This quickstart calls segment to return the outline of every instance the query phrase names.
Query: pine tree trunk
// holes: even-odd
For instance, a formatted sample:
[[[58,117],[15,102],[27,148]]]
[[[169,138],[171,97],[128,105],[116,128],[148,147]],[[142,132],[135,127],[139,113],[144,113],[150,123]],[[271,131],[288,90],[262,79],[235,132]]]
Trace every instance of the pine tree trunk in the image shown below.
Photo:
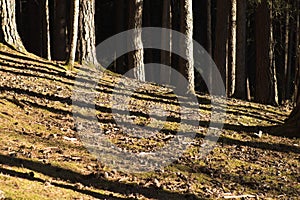
[[[16,13],[15,11],[16,7],[15,0],[1,0],[0,3],[0,19],[1,23],[0,36],[0,42],[1,42],[9,46],[14,49],[22,52],[26,52],[25,47],[24,47],[18,32],[17,30],[16,19]]]
[[[297,9],[296,16],[296,22],[295,26],[296,26],[295,30],[296,34],[295,43],[295,50],[296,54],[295,61],[295,81],[294,96],[294,101],[297,102],[297,96],[298,98],[300,94],[298,85],[300,85],[300,34],[299,36],[300,28],[300,4],[299,0],[295,2],[295,5]]]
[[[128,56],[128,63],[129,69],[133,69],[127,74],[132,78],[134,78],[141,81],[145,81],[144,57],[143,53],[144,55],[142,40],[142,34],[141,32],[142,22],[143,0],[129,0],[129,17],[128,28],[130,29],[134,29],[134,34],[130,35],[128,35],[128,45],[129,47],[133,47],[134,51],[129,53]]]
[[[246,19],[247,1],[245,0],[237,0],[237,36],[236,63],[236,77],[235,92],[234,97],[242,99],[246,99],[247,90],[246,87],[246,46],[247,48],[246,41]]]
[[[255,101],[259,103],[267,104],[276,105],[278,104],[277,83],[276,77],[275,68],[273,57],[273,34],[271,16],[272,14],[268,4],[267,0],[262,0],[258,7],[256,11],[255,22],[256,34],[255,38],[256,42],[256,71],[255,94]]]
[[[288,73],[289,49],[289,32],[290,26],[289,28],[290,23],[290,19],[289,21],[290,16],[288,4],[287,3],[285,12],[286,16],[285,24],[284,39],[284,67],[283,80],[282,95],[282,99],[283,101],[287,100],[287,96],[288,91],[287,91],[289,87],[288,80]]]
[[[143,8],[143,27],[152,27],[152,21],[153,21],[151,17],[152,16],[152,12],[151,12],[153,9],[151,4],[152,0],[144,0],[143,3],[144,3]],[[145,68],[145,79],[148,81],[152,82],[156,82],[157,76],[156,74],[155,76],[155,70],[154,72],[153,68]],[[144,62],[147,63],[153,63],[153,49],[144,49]],[[150,38],[151,38],[151,35],[145,35],[145,37]]]
[[[94,17],[95,15],[95,0],[80,0],[79,17],[79,27],[78,50],[78,59],[81,64],[96,66],[98,63],[96,55],[96,50],[95,21]]]
[[[212,24],[211,7],[211,0],[206,0],[206,9],[207,15],[206,13],[207,20],[207,24],[206,39],[207,41],[206,46],[206,50],[210,56],[211,54],[212,56]]]
[[[49,6],[49,0],[41,0],[41,6],[43,22],[42,23],[43,30],[42,39],[42,43],[41,48],[42,46],[42,51],[43,57],[44,57],[49,60],[51,60],[51,47],[50,42],[51,44],[50,37],[50,23]]]
[[[66,35],[67,29],[67,17],[68,11],[67,13],[68,8],[67,1],[65,0],[54,0],[54,11],[53,18],[54,16],[53,23],[53,37],[52,44],[54,48],[53,47],[52,58],[55,60],[65,61],[66,59],[67,51],[67,33]]]
[[[79,6],[80,0],[73,0],[71,4],[73,5],[72,16],[72,26],[71,33],[70,48],[68,60],[67,64],[70,68],[70,70],[73,70],[75,59],[76,51],[77,47],[78,35],[78,30],[79,12]]]
[[[217,0],[217,9],[216,20],[215,39],[214,56],[214,60],[218,68],[220,73],[223,80],[223,84],[225,85],[227,79],[226,72],[226,60],[227,50],[226,48],[228,32],[229,11],[230,0]],[[218,83],[213,83],[216,84]],[[214,86],[217,87],[219,86]]]
[[[179,60],[179,65],[178,67],[179,71],[183,76],[186,80],[184,82],[180,77],[177,79],[176,88],[179,93],[195,93],[194,74],[194,69],[193,46],[193,25],[192,0],[181,0],[179,1],[180,7],[180,32],[184,34],[187,37],[181,38],[180,45],[180,50],[185,57],[186,59],[180,57]]]
[[[235,90],[236,74],[236,52],[237,54],[236,48],[237,40],[236,42],[237,27],[236,29],[237,11],[237,0],[230,0],[231,7],[230,18],[230,22],[228,44],[228,77],[227,82],[228,87],[227,92],[227,96],[230,97],[234,94]]]

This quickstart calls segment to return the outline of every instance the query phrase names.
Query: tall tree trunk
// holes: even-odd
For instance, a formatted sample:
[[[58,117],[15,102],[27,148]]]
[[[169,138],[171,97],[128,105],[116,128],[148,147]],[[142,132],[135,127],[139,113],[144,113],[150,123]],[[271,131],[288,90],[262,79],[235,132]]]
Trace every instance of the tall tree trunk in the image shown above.
[[[128,56],[128,61],[129,69],[132,69],[129,74],[130,77],[133,78],[137,79],[141,81],[145,81],[144,57],[143,53],[144,55],[142,40],[142,34],[141,32],[142,22],[143,0],[129,0],[129,17],[128,28],[130,29],[134,29],[134,34],[130,35],[128,35],[128,45],[134,49],[136,49],[134,51],[129,53]]]
[[[207,40],[206,47],[206,51],[210,54],[208,55],[212,55],[212,24],[211,7],[211,0],[206,0],[206,6],[207,14],[206,12],[207,23],[206,40]]]
[[[229,11],[230,0],[216,0],[217,2],[216,26],[215,31],[215,39],[214,56],[214,60],[218,68],[220,73],[223,80],[223,84],[225,85],[227,79],[226,74],[226,60],[227,50],[226,48],[228,32]]]
[[[0,3],[0,19],[1,23],[0,36],[0,42],[1,42],[17,50],[22,52],[26,52],[25,47],[24,47],[18,32],[17,30],[16,19],[16,10],[15,12],[16,7],[15,0],[1,0]]]
[[[98,65],[98,63],[96,55],[96,51],[95,20],[94,18],[95,14],[95,0],[80,0],[79,17],[79,27],[78,50],[78,59],[80,63],[87,65],[94,65],[92,66]]]
[[[53,35],[52,46],[56,48],[52,48],[52,56],[54,60],[58,60],[65,61],[66,59],[67,51],[66,53],[67,47],[67,25],[68,5],[66,0],[54,0],[54,8],[53,29]]]
[[[212,50],[213,52],[212,43],[212,11],[211,9],[212,5],[211,0],[206,0],[206,16],[207,20],[206,35],[206,50],[211,57],[213,55]],[[212,68],[210,68],[207,70],[208,74],[207,75],[209,83],[206,85],[212,86],[213,82]]]
[[[51,53],[50,28],[50,23],[49,6],[49,0],[41,0],[41,10],[43,11],[42,14],[43,21],[42,24],[43,30],[42,39],[42,43],[41,48],[42,46],[42,51],[43,57],[44,57],[49,60],[51,60]]]
[[[151,4],[152,0],[144,0],[143,3],[144,3],[143,8],[143,27],[152,27],[153,25],[152,20],[153,22],[151,15],[152,17],[152,13],[153,7]],[[157,76],[157,75],[154,69],[152,68],[145,68],[145,79],[148,81],[152,82],[156,82]],[[144,63],[154,63],[153,58],[154,57],[153,53],[153,49],[144,49]],[[145,37],[150,38],[151,38],[151,35],[145,35]]]
[[[236,80],[234,97],[242,99],[246,99],[247,92],[246,85],[246,46],[247,48],[246,41],[246,19],[247,1],[245,0],[237,0],[237,39],[236,60]]]
[[[79,13],[79,6],[80,0],[73,0],[71,4],[73,5],[72,14],[72,27],[71,32],[70,49],[67,64],[69,66],[70,70],[73,70],[75,60],[77,44],[78,36],[78,31]]]
[[[299,36],[300,28],[300,1],[298,0],[294,2],[297,9],[296,10],[296,15],[295,30],[296,34],[295,41],[295,51],[296,55],[295,60],[295,72],[296,70],[295,77],[295,81],[294,96],[294,101],[297,102],[297,97],[299,97],[300,96],[299,87],[296,86],[300,85],[300,34]]]
[[[237,0],[230,0],[230,21],[229,25],[230,25],[229,29],[228,46],[228,69],[227,82],[228,87],[227,92],[227,96],[231,97],[234,94],[236,81],[236,52],[237,54],[236,46],[237,42],[236,40],[237,30],[237,26],[236,22],[237,18]]]
[[[182,93],[195,93],[194,72],[194,68],[193,47],[193,25],[192,0],[181,0],[179,1],[180,5],[180,32],[184,34],[187,37],[182,38],[182,41],[180,41],[180,50],[185,56],[186,60],[183,58],[179,58],[179,72],[183,75],[186,80],[187,85],[185,85],[179,78],[176,85],[177,86],[177,90]]]
[[[285,23],[285,28],[284,35],[285,33],[284,40],[284,68],[283,81],[284,79],[282,90],[282,100],[284,101],[288,99],[289,87],[290,87],[288,82],[289,82],[289,61],[289,54],[290,50],[289,45],[290,37],[289,39],[290,21],[290,14],[288,0],[287,3],[285,12],[286,16]]]
[[[165,47],[166,47],[167,51],[162,51],[161,54],[161,64],[171,67],[171,50],[172,46],[171,39],[172,36],[171,31],[168,31],[164,34],[162,34],[162,46]],[[171,0],[164,0],[163,3],[162,23],[162,27],[167,29],[171,29],[172,28],[172,24],[171,5]],[[162,68],[160,74],[160,83],[169,84],[170,84],[170,80],[171,72],[170,68]]]
[[[272,22],[271,18],[272,14],[271,10],[268,5],[268,0],[262,0],[258,7],[256,11],[255,21],[256,25],[255,24],[256,31],[255,35],[256,45],[256,70],[255,93],[255,101],[259,103],[268,104],[278,104],[277,83],[274,63],[273,56],[273,47],[274,43],[273,38]]]

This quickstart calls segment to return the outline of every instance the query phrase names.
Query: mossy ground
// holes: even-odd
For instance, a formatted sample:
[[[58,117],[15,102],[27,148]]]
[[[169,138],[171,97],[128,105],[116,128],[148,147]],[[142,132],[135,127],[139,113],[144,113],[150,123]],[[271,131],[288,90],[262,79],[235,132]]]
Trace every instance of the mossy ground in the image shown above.
[[[152,84],[144,84],[130,98],[128,88],[138,85],[136,81],[121,77],[111,73],[104,73],[98,85],[97,116],[102,128],[106,131],[107,137],[119,147],[134,152],[150,152],[164,145],[180,128],[182,132],[197,131],[196,139],[184,154],[172,164],[162,169],[146,173],[126,173],[111,169],[88,152],[84,146],[74,124],[72,100],[71,98],[75,80],[75,73],[68,73],[62,65],[14,52],[1,45],[0,52],[0,188],[8,199],[198,199],[210,199],[221,198],[225,196],[251,194],[262,199],[297,199],[300,195],[300,155],[300,140],[273,136],[263,132],[262,138],[254,135],[267,126],[282,124],[291,110],[285,106],[279,108],[241,101],[235,99],[217,100],[218,107],[226,109],[227,113],[222,133],[214,149],[205,158],[201,157],[203,138],[207,130],[211,114],[211,98],[205,95],[198,95],[199,109],[190,115],[189,119],[198,119],[200,122],[196,129],[188,124],[180,125],[180,109],[176,98],[171,89]],[[152,136],[147,139],[128,135],[118,128],[114,117],[137,125],[142,128],[148,126],[149,130],[161,127],[162,131],[154,130]],[[123,113],[126,109],[117,106],[118,111],[112,116],[110,97],[114,94],[121,99],[130,101],[130,119]],[[166,123],[164,117],[155,112],[154,118],[148,117],[151,109],[160,107],[168,111],[169,115]],[[86,69],[76,65],[77,72]]]

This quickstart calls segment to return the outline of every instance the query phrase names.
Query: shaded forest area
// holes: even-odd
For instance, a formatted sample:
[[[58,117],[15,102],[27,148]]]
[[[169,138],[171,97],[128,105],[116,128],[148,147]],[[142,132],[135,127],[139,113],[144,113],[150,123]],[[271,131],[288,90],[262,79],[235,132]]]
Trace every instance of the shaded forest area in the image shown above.
[[[187,1],[173,0],[162,1],[156,0],[132,1],[134,0],[117,1],[93,1],[87,5],[78,7],[79,22],[73,26],[75,10],[74,5],[76,1],[22,1],[16,1],[16,16],[17,26],[22,40],[26,49],[30,52],[48,59],[64,61],[71,57],[80,61],[86,59],[96,63],[95,46],[115,34],[132,28],[151,27],[164,27],[179,31],[185,34],[191,32],[191,37],[202,45],[213,58],[222,76],[226,90],[227,97],[233,97],[270,105],[296,104],[298,100],[299,71],[299,1],[267,1],[241,0],[243,1],[228,0],[224,1],[212,0]],[[144,49],[146,50],[133,52],[119,58],[111,65],[110,70],[123,74],[134,68],[137,74],[131,76],[140,80],[155,80],[155,72],[144,68],[138,69],[135,65],[143,65],[147,63],[164,63],[171,66],[185,76],[189,83],[188,90],[194,90],[195,87],[198,92],[208,92],[205,84],[200,75],[191,68],[193,58],[191,54],[186,64],[177,55],[160,51],[156,49]],[[294,120],[290,120],[286,136],[295,136],[299,127]],[[72,28],[79,26],[78,42]],[[298,122],[299,114],[298,108],[292,114]],[[274,130],[279,134],[283,134],[281,128]],[[86,35],[82,34],[85,27],[89,29]],[[84,42],[83,37],[90,38],[90,42]],[[76,49],[70,55],[72,45]],[[85,50],[84,45],[93,44]],[[86,13],[92,13],[85,19]],[[137,36],[135,43],[139,41]],[[212,76],[211,72],[206,76]],[[88,59],[89,54],[93,55]],[[137,77],[139,73],[142,77]]]
[[[255,1],[228,1],[215,1],[200,0],[193,2],[193,38],[203,46],[214,59],[220,69],[225,67],[226,86],[232,88],[227,90],[229,97],[236,96],[261,103],[277,105],[289,101],[295,102],[296,96],[296,87],[299,58],[297,53],[299,44],[299,1],[263,1],[259,3]],[[42,57],[47,58],[45,37],[47,29],[45,27],[45,11],[43,3],[36,1],[17,1],[17,23],[19,32],[25,47],[30,52]],[[68,55],[72,22],[72,12],[70,0],[64,1],[51,1],[49,5],[51,39],[50,44],[52,60],[66,60]],[[96,45],[115,34],[128,29],[129,7],[129,1],[106,1],[95,1],[95,23]],[[168,1],[170,8],[166,10],[165,1],[153,0],[143,0],[142,27],[166,27],[163,16],[168,12],[172,21],[167,28],[180,31],[179,19],[181,14],[178,0]],[[235,90],[230,82],[244,82],[239,80],[241,73],[245,74],[246,84],[246,90],[239,94],[234,95]],[[157,50],[145,50],[145,62],[160,62],[161,53]],[[122,73],[126,72],[127,60],[120,65],[112,67],[112,70]],[[262,71],[270,71],[271,75],[276,74],[269,82],[263,79],[258,76],[268,76]],[[201,84],[201,80],[196,79],[197,90],[205,92],[205,85]],[[272,92],[267,88],[260,87],[260,85],[270,85]],[[176,61],[171,63],[176,69]],[[263,95],[267,91],[273,95]],[[264,57],[269,53],[272,58]],[[236,45],[230,47],[233,41]],[[260,93],[257,88],[262,88]],[[235,37],[231,37],[234,31]]]

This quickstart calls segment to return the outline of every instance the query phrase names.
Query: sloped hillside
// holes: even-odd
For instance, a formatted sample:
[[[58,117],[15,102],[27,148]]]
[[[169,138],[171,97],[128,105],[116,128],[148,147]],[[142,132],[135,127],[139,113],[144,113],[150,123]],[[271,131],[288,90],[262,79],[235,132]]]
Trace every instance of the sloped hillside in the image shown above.
[[[210,98],[205,95],[198,95],[199,107],[190,118],[199,120],[199,126],[195,127],[196,137],[190,147],[176,162],[159,170],[143,173],[125,173],[110,168],[107,164],[97,160],[95,156],[89,153],[80,139],[74,121],[71,95],[75,80],[75,73],[67,73],[63,66],[31,56],[24,55],[1,46],[0,53],[0,190],[7,199],[204,199],[211,199],[244,195],[245,198],[297,199],[300,195],[300,140],[275,137],[263,132],[261,138],[256,135],[264,127],[283,123],[289,112],[289,108],[278,108],[240,101],[235,99],[226,100],[218,99],[218,106],[226,109],[227,115],[222,133],[213,151],[204,160],[200,158],[203,139],[209,123],[211,111]],[[163,123],[163,130],[156,132],[150,137],[133,137],[119,130],[112,115],[109,97],[113,93],[120,97],[116,104],[122,104],[122,97],[126,98],[127,87],[140,84],[135,81],[105,72],[98,86],[99,98],[97,102],[97,117],[101,128],[105,129],[108,138],[117,146],[132,152],[150,152],[164,145],[178,129],[180,121],[179,105],[171,89],[152,84],[143,84],[139,91],[130,97],[132,103],[129,108],[132,122],[142,127],[150,123],[153,129]],[[158,107],[170,109],[171,114],[166,123],[161,122],[163,116],[157,116],[152,124],[146,109]],[[118,118],[128,122],[125,114],[118,112]],[[82,66],[77,66],[77,71],[89,69]],[[188,132],[188,127],[183,126],[181,132]],[[135,135],[142,134],[139,130],[130,130],[136,131]]]

